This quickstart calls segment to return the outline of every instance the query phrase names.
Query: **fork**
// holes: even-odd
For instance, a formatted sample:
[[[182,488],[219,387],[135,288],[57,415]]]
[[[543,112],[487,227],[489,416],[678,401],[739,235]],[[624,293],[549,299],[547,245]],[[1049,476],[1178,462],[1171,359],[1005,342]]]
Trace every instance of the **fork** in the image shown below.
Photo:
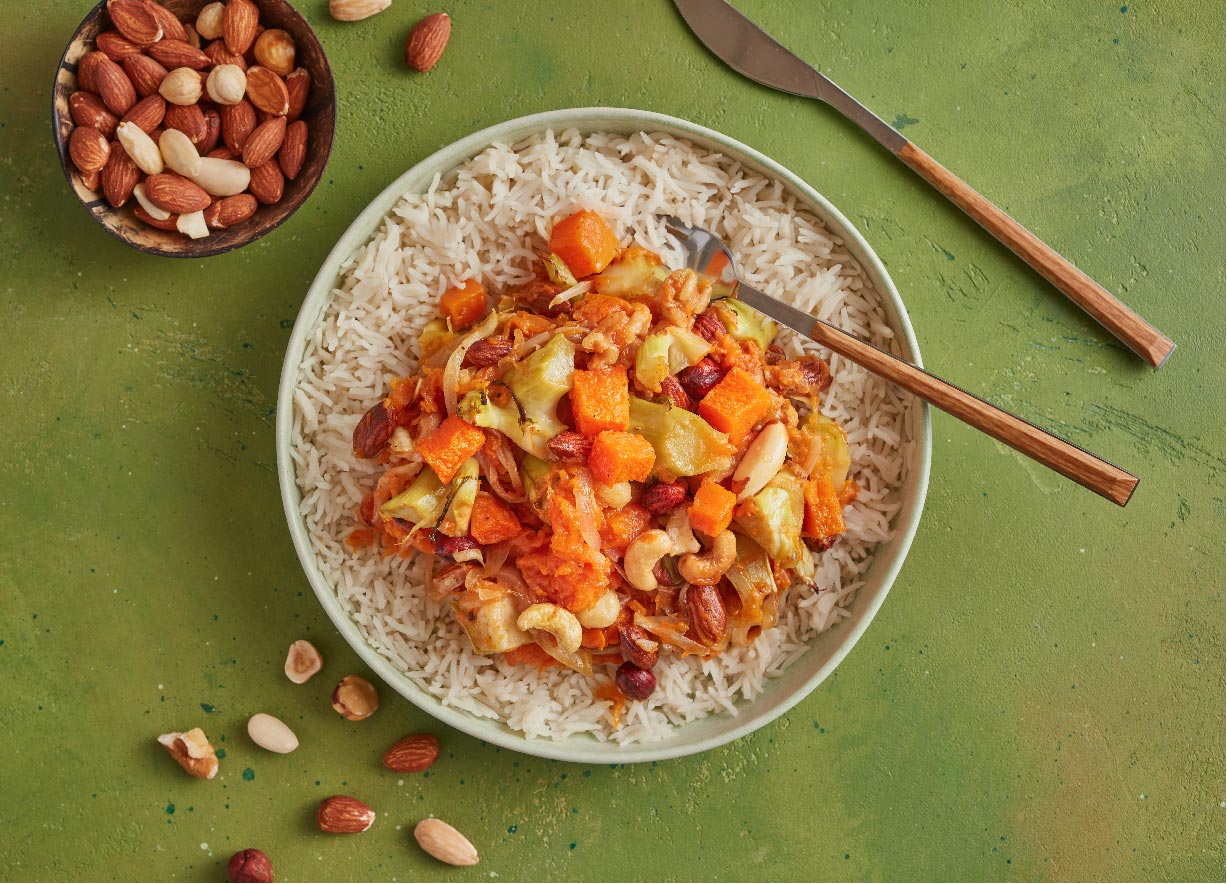
[[[724,242],[710,231],[691,226],[672,216],[656,215],[685,253],[687,267],[714,279],[713,286],[762,313],[798,333],[908,391],[941,410],[1122,507],[1127,504],[1139,481],[1135,476],[1085,450],[1050,433],[866,341],[749,286],[741,280],[735,258]]]

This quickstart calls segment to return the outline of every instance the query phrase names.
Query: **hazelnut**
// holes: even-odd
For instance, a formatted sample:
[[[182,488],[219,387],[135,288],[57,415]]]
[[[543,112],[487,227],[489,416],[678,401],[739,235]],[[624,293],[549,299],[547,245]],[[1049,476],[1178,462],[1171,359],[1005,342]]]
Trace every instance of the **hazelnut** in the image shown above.
[[[655,515],[661,515],[672,512],[684,503],[688,496],[686,484],[680,481],[672,483],[658,482],[652,485],[645,491],[641,500],[641,505],[651,513]]]
[[[359,721],[367,718],[377,710],[379,703],[377,691],[369,681],[357,675],[348,675],[342,679],[334,690],[331,701],[334,709],[345,718],[352,721]]]
[[[295,69],[296,47],[290,35],[284,30],[274,28],[263,31],[256,40],[254,46],[254,53],[257,63],[283,77],[288,75]]]
[[[656,678],[650,670],[641,668],[629,662],[620,665],[615,674],[615,681],[619,690],[630,699],[644,700],[651,696],[656,687]]]
[[[678,372],[677,378],[684,391],[696,400],[700,400],[723,379],[724,371],[712,359],[705,357],[697,363]]]
[[[304,640],[297,640],[290,646],[285,663],[284,669],[287,679],[296,684],[303,684],[322,669],[322,658],[318,651],[311,642]]]
[[[258,849],[248,848],[235,853],[229,860],[226,866],[230,882],[274,882],[274,877],[271,862],[268,856]]]

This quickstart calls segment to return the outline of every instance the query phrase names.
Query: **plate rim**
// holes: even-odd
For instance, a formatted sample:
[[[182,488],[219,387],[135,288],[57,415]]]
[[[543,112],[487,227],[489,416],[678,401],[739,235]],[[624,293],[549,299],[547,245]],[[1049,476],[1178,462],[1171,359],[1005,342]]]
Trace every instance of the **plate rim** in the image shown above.
[[[907,558],[924,509],[930,476],[932,447],[931,411],[927,403],[920,403],[915,495],[904,522],[896,523],[897,552],[881,576],[882,590],[864,604],[862,615],[823,664],[799,688],[759,713],[738,715],[728,729],[690,743],[668,745],[663,741],[620,744],[592,739],[581,744],[523,736],[498,722],[447,706],[417,686],[370,643],[344,609],[319,568],[299,508],[301,498],[290,453],[294,390],[309,334],[328,303],[342,263],[368,238],[407,190],[407,182],[425,168],[452,170],[493,143],[520,140],[529,131],[589,129],[588,121],[636,125],[643,131],[667,131],[680,137],[701,139],[730,152],[734,159],[748,158],[763,171],[775,176],[815,206],[822,222],[842,239],[896,313],[906,350],[917,365],[922,365],[920,350],[906,305],[876,251],[845,215],[814,187],[776,161],[732,137],[688,120],[651,111],[617,107],[575,107],[529,114],[491,125],[441,147],[410,167],[381,190],[348,225],[322,263],[304,297],[283,357],[276,408],[275,437],[278,479],[286,521],[299,562],[323,609],[346,642],[387,685],[433,718],[472,737],[521,753],[553,760],[586,763],[633,763],[664,760],[708,751],[748,735],[789,711],[812,693],[851,652],[875,618]]]

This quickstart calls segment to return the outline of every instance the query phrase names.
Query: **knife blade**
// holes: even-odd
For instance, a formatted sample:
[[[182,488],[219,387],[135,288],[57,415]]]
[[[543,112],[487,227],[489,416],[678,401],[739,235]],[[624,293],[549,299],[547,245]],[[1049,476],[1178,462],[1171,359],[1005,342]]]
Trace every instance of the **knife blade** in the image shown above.
[[[1175,349],[1174,343],[1078,268],[830,80],[763,31],[726,0],[672,0],[688,27],[709,50],[738,73],[767,87],[827,103],[866,132],[1019,257],[1150,365],[1160,368]]]

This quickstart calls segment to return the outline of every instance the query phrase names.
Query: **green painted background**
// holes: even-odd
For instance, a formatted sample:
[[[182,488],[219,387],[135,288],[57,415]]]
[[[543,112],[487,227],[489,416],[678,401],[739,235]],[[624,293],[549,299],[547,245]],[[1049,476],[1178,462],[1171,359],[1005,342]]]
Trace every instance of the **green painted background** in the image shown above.
[[[409,0],[360,25],[332,23],[323,0],[302,1],[330,54],[340,94],[338,142],[325,181],[305,208],[270,237],[239,252],[201,262],[148,258],[110,239],[73,201],[54,158],[48,112],[55,61],[88,4],[80,0],[5,5],[0,61],[0,729],[0,878],[221,879],[230,852],[251,845],[269,852],[282,879],[682,878],[1213,879],[1224,876],[1224,183],[1223,8],[1199,0],[966,3],[962,0],[745,0],[742,8],[1151,319],[1181,347],[1159,374],[1143,366],[1021,264],[830,111],[743,82],[700,49],[664,0],[619,3],[447,0],[455,37],[435,73],[411,77],[398,60],[408,26],[438,5]],[[396,777],[377,763],[388,743],[433,721],[384,689],[384,707],[367,723],[342,722],[325,702],[332,683],[357,666],[311,596],[289,543],[274,477],[273,410],[282,352],[308,281],[348,221],[390,180],[426,154],[478,128],[532,111],[592,104],[636,106],[687,117],[750,143],[799,173],[842,208],[878,250],[909,306],[927,364],[953,380],[1138,472],[1142,488],[1123,512],[939,414],[935,416],[932,489],[914,549],[880,616],[834,677],[784,719],[722,750],[662,765],[587,767],[519,757],[443,730],[444,755],[428,776]],[[454,822],[480,847],[482,865],[457,872],[428,861],[410,841],[411,824],[430,812]],[[215,782],[188,780],[152,741],[159,732],[200,725],[227,753]],[[314,830],[313,805],[335,791],[362,796],[382,814],[368,835],[338,839]],[[243,722],[259,709],[284,717],[303,739],[298,753],[274,758],[248,743]],[[286,645],[306,635],[326,654],[324,676],[298,689],[279,674]]]

